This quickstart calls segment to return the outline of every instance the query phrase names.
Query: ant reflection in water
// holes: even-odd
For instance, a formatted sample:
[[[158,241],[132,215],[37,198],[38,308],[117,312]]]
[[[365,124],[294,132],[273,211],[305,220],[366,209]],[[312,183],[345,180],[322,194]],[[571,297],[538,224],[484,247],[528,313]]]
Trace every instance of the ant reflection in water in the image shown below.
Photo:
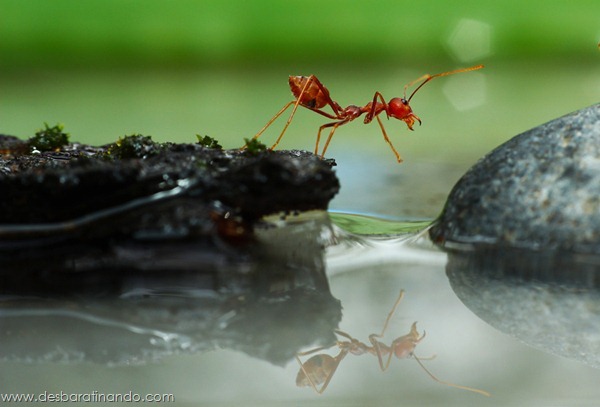
[[[425,332],[421,335],[417,332],[416,321],[412,324],[410,332],[393,340],[389,346],[381,341],[387,329],[389,323],[404,295],[404,290],[401,290],[397,299],[386,319],[381,334],[369,334],[369,341],[371,345],[361,342],[345,332],[338,330],[334,331],[337,335],[348,340],[339,340],[333,345],[317,348],[297,354],[296,358],[300,366],[296,381],[297,386],[301,387],[310,386],[320,395],[324,392],[342,360],[349,354],[360,355],[368,353],[377,356],[381,370],[385,371],[389,366],[393,355],[400,359],[412,357],[431,378],[439,383],[453,387],[489,396],[489,392],[440,380],[427,369],[422,362],[423,358],[419,358],[413,353],[417,344],[425,338]],[[311,357],[305,362],[301,361],[300,356],[306,356],[336,346],[341,350],[335,358],[325,353],[320,353]]]

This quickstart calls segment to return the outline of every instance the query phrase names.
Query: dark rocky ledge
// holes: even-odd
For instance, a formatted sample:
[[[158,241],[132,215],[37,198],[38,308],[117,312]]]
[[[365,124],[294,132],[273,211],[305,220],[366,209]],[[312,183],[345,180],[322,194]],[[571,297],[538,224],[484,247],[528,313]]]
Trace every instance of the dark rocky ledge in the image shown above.
[[[31,223],[63,221],[154,194],[183,186],[187,195],[202,203],[219,202],[248,221],[253,221],[265,215],[280,211],[298,211],[325,208],[339,189],[339,183],[331,167],[335,165],[334,160],[322,160],[310,153],[302,151],[267,151],[251,153],[241,150],[224,150],[204,147],[198,144],[153,143],[143,137],[139,151],[130,152],[125,158],[112,151],[113,144],[96,148],[76,143],[64,146],[60,151],[0,156],[0,183],[3,193],[0,198],[0,223]],[[0,150],[7,144],[15,148],[16,138],[0,135]]]
[[[339,182],[331,168],[335,163],[331,160],[322,160],[310,153],[301,151],[266,151],[251,153],[245,151],[208,148],[198,144],[153,143],[148,137],[134,136],[117,144],[100,147],[92,147],[76,143],[66,145],[55,151],[30,153],[26,143],[10,136],[0,136],[0,150],[6,152],[0,158],[0,249],[15,247],[15,239],[41,242],[40,238],[50,236],[77,235],[77,239],[122,236],[141,238],[175,238],[201,236],[243,237],[262,216],[275,213],[325,209],[339,188]]]

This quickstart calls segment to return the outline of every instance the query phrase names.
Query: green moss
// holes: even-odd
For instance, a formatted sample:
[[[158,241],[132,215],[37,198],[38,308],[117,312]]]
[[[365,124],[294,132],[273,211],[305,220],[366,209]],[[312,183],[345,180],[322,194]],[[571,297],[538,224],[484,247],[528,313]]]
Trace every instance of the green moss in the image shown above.
[[[207,136],[201,136],[197,134],[196,136],[198,140],[198,144],[199,144],[207,148],[222,150],[222,146],[219,144],[217,140],[211,137]]]
[[[162,144],[153,142],[150,136],[145,136],[139,134],[122,137],[109,147],[105,155],[108,158],[124,159],[145,158],[159,153],[162,149]]]
[[[257,154],[261,152],[266,151],[267,149],[266,145],[265,145],[256,139],[250,139],[244,138],[246,151],[250,154]]]
[[[69,135],[63,131],[65,127],[61,124],[57,124],[51,128],[47,123],[44,123],[45,128],[36,132],[34,137],[30,138],[27,143],[32,150],[35,149],[39,151],[57,151],[69,143]]]

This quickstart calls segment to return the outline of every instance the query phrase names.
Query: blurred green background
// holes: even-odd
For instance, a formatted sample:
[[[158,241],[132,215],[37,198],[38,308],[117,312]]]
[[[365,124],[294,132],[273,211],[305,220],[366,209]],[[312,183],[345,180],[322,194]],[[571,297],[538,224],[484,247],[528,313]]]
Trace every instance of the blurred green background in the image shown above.
[[[261,0],[253,1],[65,0],[0,0],[0,132],[28,138],[45,123],[63,123],[72,140],[93,144],[108,143],[126,134],[141,133],[160,141],[194,142],[196,134],[215,136],[226,148],[238,147],[261,128],[291,97],[286,76],[316,74],[342,106],[367,104],[378,90],[388,99],[402,94],[403,86],[418,76],[483,63],[485,70],[437,79],[423,88],[410,104],[424,124],[409,133],[403,122],[386,121],[387,132],[407,163],[398,167],[376,124],[365,126],[360,119],[339,129],[327,153],[337,159],[340,177],[390,193],[390,175],[411,179],[411,171],[428,174],[430,185],[442,176],[441,191],[484,153],[518,133],[573,110],[598,102],[600,91],[600,4],[597,0],[568,2],[540,1],[394,1]],[[318,127],[328,120],[301,108],[280,147],[313,150]],[[262,138],[266,144],[273,142],[283,125],[282,118]],[[395,203],[374,207],[364,204],[371,210],[389,212]],[[350,193],[343,206],[368,197]],[[440,169],[417,168],[421,162],[435,163]],[[346,192],[353,187],[346,181]]]
[[[335,1],[319,0],[289,1],[267,0],[250,1],[144,0],[28,0],[2,0],[1,50],[3,57],[1,63],[4,70],[61,69],[181,69],[263,68],[275,64],[316,68],[324,66],[340,69],[361,67],[378,69],[381,64],[391,65],[422,64],[444,61],[448,56],[447,41],[461,19],[472,19],[489,27],[493,57],[503,59],[542,58],[552,63],[582,58],[592,61],[596,56],[592,51],[600,33],[600,6],[597,1],[558,2],[554,1],[430,1]]]

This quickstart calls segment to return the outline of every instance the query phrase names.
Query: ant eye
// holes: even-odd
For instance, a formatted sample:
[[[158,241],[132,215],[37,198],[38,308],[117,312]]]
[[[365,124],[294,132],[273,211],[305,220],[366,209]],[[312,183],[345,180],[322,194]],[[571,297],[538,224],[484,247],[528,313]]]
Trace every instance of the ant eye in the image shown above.
[[[401,98],[401,102],[405,105],[408,105],[408,101],[404,98]]]

